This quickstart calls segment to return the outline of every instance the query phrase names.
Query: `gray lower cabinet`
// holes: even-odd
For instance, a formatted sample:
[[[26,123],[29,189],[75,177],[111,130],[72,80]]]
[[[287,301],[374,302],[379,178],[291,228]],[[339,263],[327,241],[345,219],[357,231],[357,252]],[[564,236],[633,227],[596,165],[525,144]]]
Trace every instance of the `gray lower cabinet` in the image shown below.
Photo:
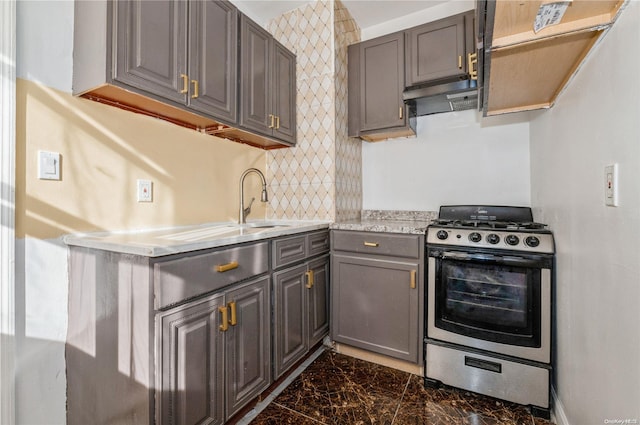
[[[329,330],[329,258],[327,254],[329,246],[328,231],[305,235],[275,241],[273,259],[276,266],[295,263],[294,258],[298,258],[297,264],[277,271],[273,274],[274,320],[273,338],[274,362],[274,379],[278,379],[303,357],[307,354],[310,348],[319,343]],[[319,257],[311,257],[316,252],[325,253]]]
[[[422,362],[421,344],[423,328],[424,264],[424,236],[343,231],[333,230],[332,234],[331,277],[331,338],[335,341],[417,364]]]
[[[267,277],[244,284],[196,303],[191,303],[160,314],[157,319],[162,330],[159,346],[161,372],[158,376],[159,387],[156,396],[161,424],[197,424],[202,423],[221,424],[270,385],[270,283]]]
[[[222,424],[271,384],[271,281],[269,273],[269,240],[246,244],[155,258],[76,247],[70,247],[69,322],[66,351],[68,393],[66,421],[70,424],[105,423],[150,424],[163,425]]]

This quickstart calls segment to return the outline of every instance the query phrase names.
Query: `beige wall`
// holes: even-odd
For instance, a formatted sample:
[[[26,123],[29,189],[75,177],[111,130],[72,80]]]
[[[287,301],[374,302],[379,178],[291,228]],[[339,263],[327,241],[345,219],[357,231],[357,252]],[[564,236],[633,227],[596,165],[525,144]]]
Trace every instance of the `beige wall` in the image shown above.
[[[237,220],[238,190],[239,175],[249,166],[265,170],[265,151],[199,133],[163,121],[92,102],[27,80],[19,80],[17,90],[17,183],[16,204],[17,237],[53,238],[71,232],[145,228],[233,220]],[[55,151],[61,153],[61,181],[38,180],[37,175],[37,150]],[[136,198],[136,179],[151,179],[154,183],[152,203],[137,203]],[[259,198],[260,183],[256,175],[250,175],[246,181],[246,199]],[[257,201],[249,218],[264,218],[265,206]]]

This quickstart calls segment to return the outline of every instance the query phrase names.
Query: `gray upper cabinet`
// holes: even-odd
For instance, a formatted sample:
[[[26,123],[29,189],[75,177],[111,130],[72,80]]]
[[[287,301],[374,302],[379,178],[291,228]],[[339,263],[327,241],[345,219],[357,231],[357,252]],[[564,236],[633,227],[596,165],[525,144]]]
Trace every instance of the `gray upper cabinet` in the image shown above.
[[[293,146],[296,139],[296,57],[277,42],[256,24],[240,38],[240,21],[249,22],[230,1],[224,0],[95,0],[74,2],[73,94],[105,104],[166,120],[203,133],[266,149]],[[245,68],[244,78],[240,76],[240,62]]]
[[[349,110],[349,137],[360,137],[365,140],[374,141],[392,137],[415,135],[415,112],[403,102],[402,95],[405,85],[405,60],[404,33],[400,32],[381,37],[350,46],[348,52],[349,90],[348,94]]]
[[[473,12],[456,15],[451,17],[412,28],[406,31],[406,87],[437,81],[464,79],[468,78],[470,71],[469,55],[474,53],[474,14]]]
[[[228,2],[207,0],[208,1],[191,1],[189,9],[190,34],[189,63],[189,70],[188,75],[192,82],[193,91],[193,80],[198,82],[198,92],[196,97],[192,91],[188,99],[190,107],[201,112],[225,119],[230,123],[237,123],[237,13],[237,9]]]
[[[116,9],[116,24],[114,79],[125,84],[141,89],[158,96],[182,103],[186,102],[186,94],[181,92],[182,79],[180,75],[187,72],[187,31],[186,24],[188,3],[180,0],[170,1],[128,1],[113,2]]]
[[[246,16],[241,15],[240,22],[240,34],[241,54],[240,65],[241,79],[240,90],[241,94],[240,125],[270,137],[274,137],[293,145],[296,141],[295,136],[296,121],[295,117],[296,87],[296,60],[294,55],[274,40],[270,34]]]
[[[465,40],[464,18],[462,14],[454,17],[416,27],[406,32],[407,51],[406,84],[410,86],[444,78],[454,77],[466,74]]]
[[[173,101],[231,124],[236,123],[237,47],[237,9],[228,2],[211,0],[203,1],[138,1],[128,0],[114,2],[117,18],[115,48],[114,80],[137,88],[164,99]]]
[[[402,235],[364,232],[332,231],[331,280],[331,337],[335,341],[417,364],[422,362],[421,345],[423,325],[424,266],[424,237],[416,235]],[[398,248],[398,254],[394,254],[394,248]]]

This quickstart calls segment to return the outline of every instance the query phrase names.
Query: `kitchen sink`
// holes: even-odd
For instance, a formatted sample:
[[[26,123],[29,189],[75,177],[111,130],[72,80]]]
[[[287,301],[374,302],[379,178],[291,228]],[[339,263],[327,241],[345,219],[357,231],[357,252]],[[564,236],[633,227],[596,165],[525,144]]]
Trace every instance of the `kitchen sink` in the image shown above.
[[[289,227],[292,225],[288,224],[269,222],[255,222],[251,223],[247,223],[241,226],[252,228],[270,228],[285,227]]]

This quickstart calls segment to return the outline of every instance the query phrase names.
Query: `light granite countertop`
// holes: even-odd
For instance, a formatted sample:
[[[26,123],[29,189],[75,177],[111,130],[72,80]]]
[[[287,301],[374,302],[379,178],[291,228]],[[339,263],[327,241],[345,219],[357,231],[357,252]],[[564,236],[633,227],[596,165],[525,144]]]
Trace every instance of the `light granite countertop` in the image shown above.
[[[330,222],[322,221],[270,221],[251,221],[242,226],[232,222],[223,222],[137,231],[105,232],[67,235],[63,238],[67,245],[84,247],[116,252],[152,257],[156,257],[210,248],[220,247],[245,242],[264,240],[272,238],[328,228]]]
[[[352,220],[336,222],[330,225],[330,229],[341,230],[392,233],[415,234],[425,234],[427,226],[437,217],[438,213],[430,211],[394,211],[366,210],[362,212],[362,218],[358,220]]]

